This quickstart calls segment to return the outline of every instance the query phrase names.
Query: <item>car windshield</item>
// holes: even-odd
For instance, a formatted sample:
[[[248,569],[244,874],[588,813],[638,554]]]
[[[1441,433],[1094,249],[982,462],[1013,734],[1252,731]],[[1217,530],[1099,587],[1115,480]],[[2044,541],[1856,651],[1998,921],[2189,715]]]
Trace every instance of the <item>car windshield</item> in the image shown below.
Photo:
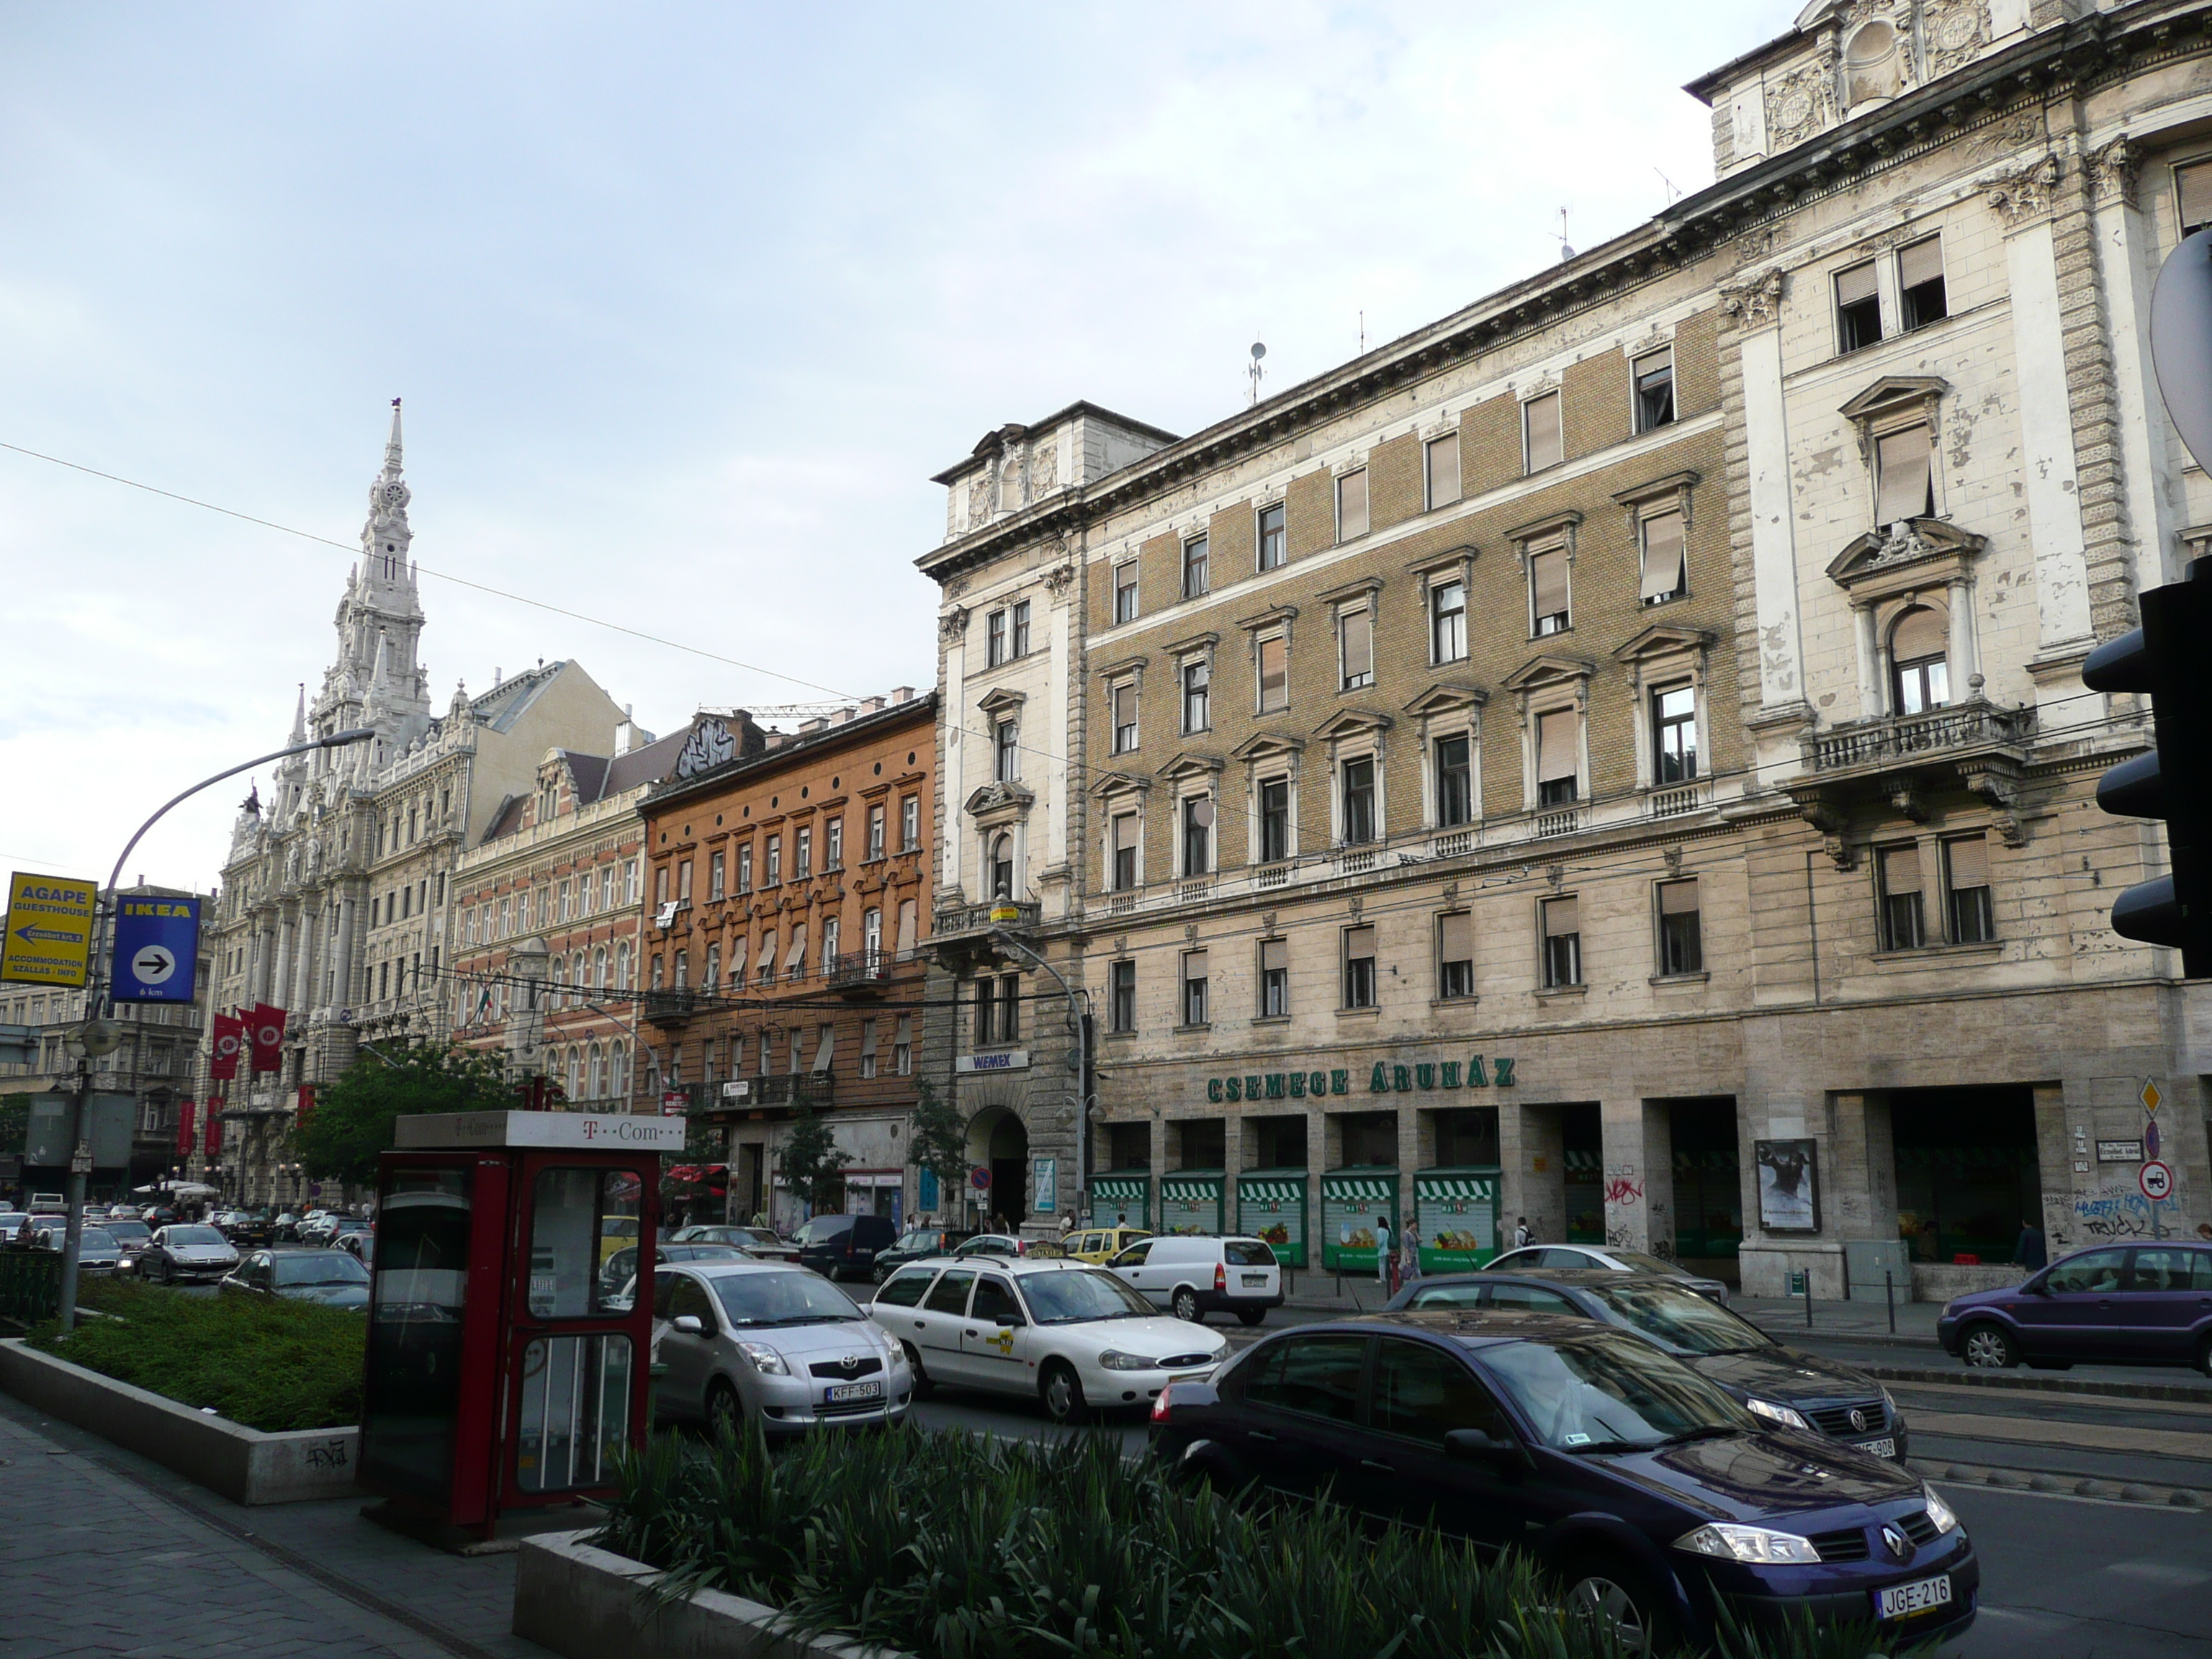
[[[1592,1284],[1583,1288],[1601,1302],[1624,1323],[1674,1354],[1705,1355],[1745,1352],[1774,1346],[1773,1340],[1745,1320],[1694,1291],[1673,1285]]]
[[[739,1242],[759,1245],[772,1246],[781,1244],[782,1241],[770,1230],[764,1228],[745,1228],[734,1231],[741,1235]]]
[[[1754,1426],[1747,1413],[1723,1392],[1673,1358],[1636,1337],[1607,1332],[1553,1343],[1525,1340],[1483,1348],[1477,1358],[1505,1389],[1546,1445],[1569,1452],[1638,1450],[1674,1442],[1744,1432]]]
[[[1682,1270],[1676,1265],[1638,1251],[1607,1247],[1606,1250],[1607,1256],[1634,1271],[1679,1276]]]
[[[144,1223],[133,1220],[115,1220],[106,1224],[106,1230],[119,1242],[139,1243],[150,1237],[150,1230]]]
[[[1091,1271],[1070,1271],[1022,1276],[1021,1288],[1034,1317],[1040,1325],[1057,1325],[1091,1321],[1154,1316],[1158,1311],[1146,1297],[1113,1273]]]
[[[854,1224],[853,1218],[845,1214],[815,1218],[804,1224],[796,1236],[797,1241],[803,1245],[823,1243],[842,1237],[851,1230]]]
[[[103,1227],[85,1226],[81,1231],[81,1250],[116,1250],[118,1247],[113,1236]]]
[[[275,1285],[286,1287],[368,1283],[368,1273],[359,1261],[349,1254],[335,1251],[316,1251],[313,1255],[275,1257],[272,1261]]]
[[[175,1246],[223,1246],[228,1243],[216,1230],[209,1226],[187,1225],[172,1227],[166,1231],[165,1243]]]
[[[861,1320],[865,1316],[856,1304],[833,1284],[808,1270],[729,1273],[709,1280],[732,1325],[743,1328]]]

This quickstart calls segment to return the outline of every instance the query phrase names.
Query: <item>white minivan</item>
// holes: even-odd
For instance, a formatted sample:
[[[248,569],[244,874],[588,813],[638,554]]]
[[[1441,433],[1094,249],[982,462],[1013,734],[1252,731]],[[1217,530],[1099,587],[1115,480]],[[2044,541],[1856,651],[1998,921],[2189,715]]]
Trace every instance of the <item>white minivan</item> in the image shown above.
[[[1232,1310],[1247,1327],[1261,1324],[1267,1310],[1283,1304],[1280,1268],[1269,1244],[1257,1237],[1167,1236],[1140,1239],[1111,1259],[1108,1267],[1157,1305],[1170,1310],[1178,1318],[1200,1323],[1208,1311]]]

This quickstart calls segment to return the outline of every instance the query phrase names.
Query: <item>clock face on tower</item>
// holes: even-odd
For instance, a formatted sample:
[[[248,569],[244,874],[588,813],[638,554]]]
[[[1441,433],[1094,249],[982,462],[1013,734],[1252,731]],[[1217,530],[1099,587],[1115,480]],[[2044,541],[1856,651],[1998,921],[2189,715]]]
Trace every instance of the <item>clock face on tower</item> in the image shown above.
[[[680,753],[674,769],[676,777],[686,778],[728,762],[735,757],[735,744],[725,725],[718,720],[703,720],[694,729]]]

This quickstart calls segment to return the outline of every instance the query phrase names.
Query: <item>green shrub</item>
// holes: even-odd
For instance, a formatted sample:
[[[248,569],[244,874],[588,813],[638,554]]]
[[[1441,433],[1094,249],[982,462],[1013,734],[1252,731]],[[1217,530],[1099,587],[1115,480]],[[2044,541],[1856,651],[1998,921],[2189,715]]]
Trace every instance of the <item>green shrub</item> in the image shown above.
[[[1606,1659],[1619,1650],[1612,1637],[1560,1612],[1556,1588],[1518,1555],[1486,1561],[1463,1541],[1407,1527],[1376,1528],[1335,1506],[1245,1503],[1170,1484],[1151,1462],[1129,1463],[1103,1436],[1042,1444],[904,1430],[866,1437],[824,1435],[771,1455],[753,1433],[701,1444],[664,1434],[623,1463],[601,1547],[665,1570],[658,1595],[720,1589],[782,1609],[800,1631],[839,1632],[934,1659]],[[1863,1628],[1765,1642],[1734,1635],[1723,1645],[1736,1659],[1865,1659],[1875,1645]]]
[[[66,1335],[51,1321],[33,1329],[29,1346],[195,1408],[212,1407],[219,1415],[249,1427],[269,1431],[328,1428],[360,1422],[367,1322],[363,1314],[280,1298],[226,1293],[201,1297],[147,1286],[91,1280],[83,1287],[83,1305],[114,1317],[86,1319]]]

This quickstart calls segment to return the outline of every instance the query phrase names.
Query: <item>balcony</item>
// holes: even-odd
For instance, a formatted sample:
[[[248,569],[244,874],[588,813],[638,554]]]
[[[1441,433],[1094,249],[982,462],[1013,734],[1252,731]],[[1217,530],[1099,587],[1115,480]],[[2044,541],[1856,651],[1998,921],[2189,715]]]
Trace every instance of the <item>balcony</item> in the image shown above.
[[[1003,927],[1016,933],[1034,933],[1041,925],[1041,905],[1034,902],[1004,901],[951,906],[935,912],[933,923],[934,935],[939,940],[988,933],[995,927]],[[994,911],[1012,910],[1014,914],[1011,920],[995,922],[992,919]]]
[[[2035,716],[2030,707],[2007,708],[1978,699],[1921,714],[1862,720],[1808,735],[1802,740],[1804,774],[1782,783],[1804,817],[1823,833],[1827,852],[1839,869],[1853,868],[1857,854],[1856,809],[1877,804],[1881,813],[1924,823],[1936,812],[1932,794],[1960,792],[1978,797],[1992,811],[1995,827],[2006,846],[2024,845],[2023,794]]]
[[[825,979],[830,988],[844,994],[879,990],[889,980],[896,958],[894,953],[879,948],[836,956],[826,964]]]
[[[651,1023],[665,1024],[680,1023],[702,1012],[702,994],[691,989],[651,989],[643,994],[641,1004],[641,1012],[644,1019]]]
[[[694,1101],[693,1115],[712,1117],[720,1115],[740,1114],[756,1109],[791,1107],[799,1093],[817,1107],[835,1104],[835,1073],[781,1073],[732,1079],[702,1086]]]
[[[2006,708],[1978,699],[1918,714],[1885,717],[1839,726],[1803,739],[1806,769],[1820,775],[1877,771],[1966,757],[1978,751],[2014,751],[2023,760],[2035,718],[2032,708]]]

